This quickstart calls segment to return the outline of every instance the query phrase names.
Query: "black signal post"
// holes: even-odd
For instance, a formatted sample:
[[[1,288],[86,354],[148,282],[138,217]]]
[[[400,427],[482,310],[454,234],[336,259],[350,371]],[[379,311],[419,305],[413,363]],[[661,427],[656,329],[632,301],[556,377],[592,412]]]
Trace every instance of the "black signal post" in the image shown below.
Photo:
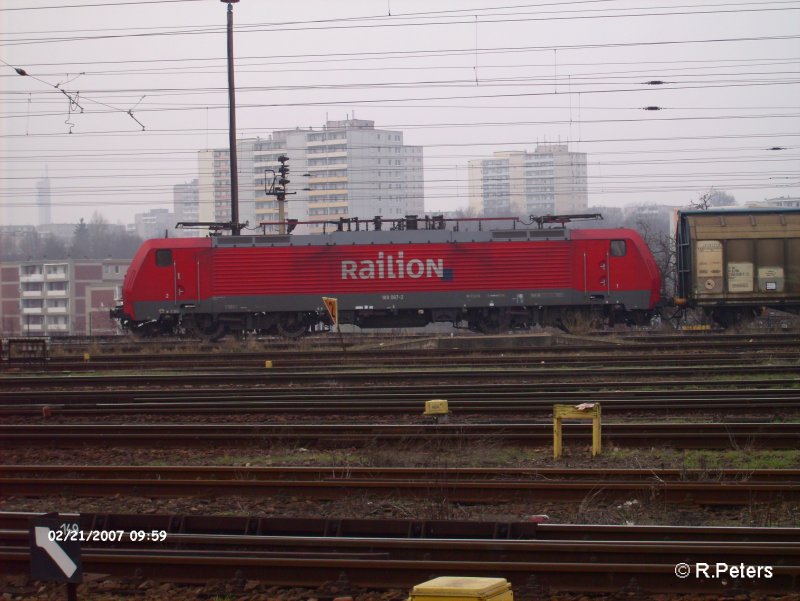
[[[231,195],[231,225],[232,235],[239,235],[241,231],[241,226],[239,222],[238,199],[238,173],[236,143],[235,94],[233,48],[233,4],[240,0],[220,0],[227,5],[227,60],[229,107],[229,143]]]
[[[290,169],[287,164],[289,157],[285,155],[280,155],[277,160],[281,163],[278,170],[279,176],[277,181],[278,185],[275,190],[276,192],[276,199],[278,203],[279,219],[280,225],[279,233],[285,234],[285,216],[286,186],[291,182],[287,177]]]

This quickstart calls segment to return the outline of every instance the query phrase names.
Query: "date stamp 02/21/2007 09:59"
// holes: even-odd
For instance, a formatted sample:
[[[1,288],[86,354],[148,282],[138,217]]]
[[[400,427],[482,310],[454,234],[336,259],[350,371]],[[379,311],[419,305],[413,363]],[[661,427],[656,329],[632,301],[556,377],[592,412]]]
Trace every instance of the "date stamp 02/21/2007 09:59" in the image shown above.
[[[61,528],[48,530],[48,540],[55,542],[123,542],[127,541],[134,542],[163,542],[167,536],[167,532],[163,530],[81,530],[77,524],[63,524]]]

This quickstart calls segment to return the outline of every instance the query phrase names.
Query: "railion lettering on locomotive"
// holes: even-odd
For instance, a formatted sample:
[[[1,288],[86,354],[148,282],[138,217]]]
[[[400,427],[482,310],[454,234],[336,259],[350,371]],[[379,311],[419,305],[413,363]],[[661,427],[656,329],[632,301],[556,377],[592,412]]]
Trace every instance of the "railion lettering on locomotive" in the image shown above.
[[[445,279],[446,273],[443,258],[410,259],[405,260],[403,251],[398,251],[397,256],[379,251],[376,259],[349,260],[341,260],[341,280],[399,279],[412,278],[410,279],[431,278]]]

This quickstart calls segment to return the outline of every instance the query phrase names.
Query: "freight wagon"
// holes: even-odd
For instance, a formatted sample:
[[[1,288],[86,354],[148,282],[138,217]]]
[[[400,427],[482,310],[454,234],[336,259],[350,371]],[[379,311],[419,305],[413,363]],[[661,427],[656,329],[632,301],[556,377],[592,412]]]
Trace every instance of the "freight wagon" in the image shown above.
[[[434,322],[447,322],[487,334],[537,325],[559,325],[572,314],[593,314],[607,318],[642,322],[649,318],[660,296],[660,274],[651,253],[637,232],[626,229],[513,228],[482,231],[460,231],[457,221],[453,230],[445,230],[445,221],[412,220],[398,220],[390,231],[338,231],[326,234],[229,236],[183,239],[156,239],[145,242],[134,257],[124,281],[122,304],[111,312],[124,327],[138,334],[169,333],[185,330],[214,338],[228,331],[276,332],[287,337],[299,336],[321,324],[330,323],[321,297],[337,297],[340,322],[371,328],[421,327]]]
[[[800,308],[800,209],[769,208],[765,209],[728,209],[679,211],[676,234],[678,303],[704,308],[720,325],[729,326],[768,307],[797,313]]]

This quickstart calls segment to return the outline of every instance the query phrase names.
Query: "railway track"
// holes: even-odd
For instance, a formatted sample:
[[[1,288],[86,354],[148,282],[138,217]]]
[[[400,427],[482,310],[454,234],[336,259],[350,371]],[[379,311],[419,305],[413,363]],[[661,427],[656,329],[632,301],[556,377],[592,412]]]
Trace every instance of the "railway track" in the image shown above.
[[[292,369],[273,369],[188,372],[168,372],[89,374],[10,375],[6,374],[0,380],[8,390],[28,391],[56,389],[61,391],[79,389],[153,387],[169,388],[204,385],[251,387],[255,386],[316,385],[336,383],[343,386],[371,383],[434,383],[438,386],[464,382],[525,383],[543,385],[545,380],[555,384],[575,388],[585,388],[589,385],[616,385],[621,381],[641,387],[643,382],[675,386],[684,378],[696,385],[713,380],[727,380],[732,383],[747,384],[747,378],[782,380],[794,384],[800,381],[800,365],[795,362],[784,364],[753,364],[752,359],[747,365],[721,366],[712,365],[660,366],[657,375],[648,367],[577,368],[539,365],[535,368],[514,367],[484,370],[465,367],[460,369],[443,366],[438,368],[358,369],[339,368],[328,370],[299,371]]]
[[[153,371],[179,369],[183,371],[197,372],[210,369],[217,371],[263,371],[266,361],[271,361],[273,369],[328,369],[341,368],[367,370],[379,366],[408,368],[411,355],[393,354],[385,356],[360,352],[357,357],[352,356],[318,357],[303,359],[266,359],[266,354],[251,355],[235,354],[210,355],[206,354],[124,356],[94,358],[87,361],[79,358],[71,360],[51,359],[40,368],[48,372],[68,371],[72,372],[125,371],[146,368]],[[431,355],[413,358],[414,367],[441,366],[462,369],[472,368],[477,369],[519,367],[541,369],[545,365],[569,366],[573,368],[607,368],[656,366],[663,363],[663,355],[647,356],[640,353],[633,357],[602,357],[538,355],[500,356],[450,356],[438,357]],[[768,355],[734,356],[727,353],[699,353],[675,357],[669,362],[674,366],[697,366],[700,361],[704,365],[730,368],[752,366],[754,362],[768,364],[800,360],[800,351],[771,351]]]
[[[502,414],[551,415],[553,403],[601,402],[605,415],[638,413],[680,415],[703,413],[718,413],[726,416],[756,413],[785,416],[800,409],[800,388],[790,387],[793,381],[782,381],[784,388],[749,388],[689,389],[682,391],[627,389],[614,385],[615,390],[593,390],[585,384],[581,390],[575,385],[560,389],[547,385],[496,385],[476,384],[472,386],[375,386],[367,388],[350,387],[345,390],[326,387],[294,388],[224,392],[217,389],[200,389],[97,391],[42,391],[0,392],[0,416],[40,416],[45,405],[50,414],[68,417],[125,415],[164,416],[173,415],[256,414],[334,416],[419,415],[425,400],[436,397],[447,398],[453,414]],[[764,386],[773,386],[777,381],[765,380]]]
[[[642,342],[634,343],[605,340],[587,344],[577,344],[570,338],[564,342],[560,337],[536,336],[525,338],[476,339],[464,340],[441,338],[426,341],[429,348],[399,348],[396,342],[365,348],[351,348],[343,352],[339,349],[285,350],[265,348],[261,351],[208,349],[199,353],[196,346],[181,348],[166,347],[162,352],[142,352],[141,348],[133,346],[125,352],[107,352],[56,354],[43,364],[28,366],[33,369],[83,371],[126,370],[147,366],[152,369],[223,369],[234,364],[236,369],[259,370],[268,359],[278,369],[327,369],[338,366],[357,367],[393,366],[418,367],[447,364],[451,366],[480,367],[540,366],[546,364],[570,365],[580,367],[603,366],[646,366],[663,361],[664,353],[673,350],[672,362],[677,365],[695,363],[699,360],[705,364],[734,365],[755,361],[797,360],[800,356],[800,338],[786,337],[759,340],[749,339],[720,342],[697,340],[687,348],[685,339],[681,342]],[[539,346],[514,345],[512,341],[538,341]],[[482,346],[481,341],[494,343]]]
[[[1,377],[0,415],[41,416],[44,405],[64,423],[74,416],[210,414],[228,416],[233,412],[293,415],[420,415],[425,399],[447,398],[456,417],[473,413],[505,413],[511,423],[419,425],[355,424],[46,424],[0,425],[0,448],[94,448],[103,446],[184,447],[250,445],[256,448],[285,443],[326,446],[396,445],[435,450],[440,445],[510,444],[551,446],[552,423],[519,423],[517,415],[551,415],[553,403],[602,402],[605,416],[644,411],[672,417],[692,413],[786,416],[800,408],[798,337],[737,337],[726,342],[684,335],[675,341],[644,339],[599,347],[528,349],[347,350],[346,360],[334,343],[325,351],[266,350],[258,353],[224,353],[222,358],[238,370],[222,370],[196,353],[186,360],[157,355],[51,361],[46,374],[8,374]],[[144,578],[204,582],[211,578],[237,581],[250,578],[275,585],[312,586],[339,580],[343,587],[407,588],[435,575],[503,576],[514,582],[516,595],[543,596],[549,591],[642,592],[732,593],[720,580],[677,579],[674,564],[701,562],[775,566],[774,578],[738,582],[739,590],[773,592],[800,591],[800,531],[796,529],[700,529],[450,521],[253,518],[245,516],[80,515],[81,524],[90,529],[165,529],[169,536],[162,546],[131,543],[84,546],[84,570],[131,578],[133,592]],[[87,506],[81,498],[114,495],[148,498],[255,496],[332,500],[359,494],[388,499],[445,499],[452,503],[565,502],[637,500],[671,505],[677,511],[707,511],[765,503],[774,508],[800,501],[800,470],[632,470],[345,468],[212,468],[173,466],[0,466],[0,495],[40,497],[49,505],[68,498],[72,507]],[[800,423],[623,424],[604,423],[604,444],[639,447],[669,445],[681,448],[798,448]],[[0,574],[29,571],[27,514],[0,514]],[[589,445],[589,427],[565,424],[566,445]],[[147,374],[56,374],[59,369],[148,369]],[[185,373],[152,373],[153,364]],[[186,361],[197,363],[200,372],[189,372]],[[696,354],[682,352],[688,338]],[[457,338],[435,344],[462,344]]]
[[[302,526],[272,522],[273,529],[263,520],[239,518],[249,524],[258,523],[266,529],[258,534],[232,534],[207,525],[224,518],[176,518],[168,516],[108,516],[103,529],[112,530],[156,529],[158,523],[207,523],[203,532],[169,533],[161,545],[125,542],[116,544],[90,543],[82,547],[83,570],[142,580],[156,578],[182,582],[204,582],[211,578],[254,578],[273,585],[318,586],[334,580],[346,592],[349,587],[406,588],[429,578],[431,574],[501,576],[510,579],[518,595],[564,591],[597,592],[701,592],[720,593],[733,588],[717,579],[677,579],[674,564],[706,562],[708,558],[733,565],[771,565],[772,577],[746,581],[748,591],[789,593],[800,585],[800,547],[796,532],[784,528],[782,535],[753,528],[737,534],[734,529],[672,528],[666,543],[663,532],[648,540],[646,530],[620,526],[583,527],[598,538],[591,540],[575,540],[573,531],[561,539],[557,525],[478,524],[483,532],[492,529],[492,537],[476,535],[476,525],[441,523],[359,521],[360,532],[353,519],[350,532],[293,535],[287,532]],[[20,527],[0,531],[0,572],[19,573],[29,570],[28,531]],[[0,524],[19,524],[24,515],[0,516]],[[81,523],[95,522],[94,516],[80,516]],[[515,539],[496,535],[505,531],[520,536]]]
[[[607,384],[541,382],[537,384],[410,385],[402,386],[381,385],[334,388],[323,386],[221,390],[217,388],[184,387],[164,390],[151,388],[114,390],[47,390],[0,392],[0,416],[41,416],[44,406],[53,415],[75,416],[144,415],[172,415],[257,414],[334,416],[419,415],[425,400],[436,397],[447,399],[454,414],[518,414],[534,415],[551,414],[553,403],[602,402],[605,415],[640,413],[677,415],[715,413],[727,416],[749,414],[785,416],[800,409],[800,379],[766,379],[759,381],[749,381],[747,389],[729,382],[720,382],[717,387],[698,388],[695,382],[679,382],[685,390],[662,389],[654,382],[648,390],[640,389],[640,384],[620,382]]]
[[[782,527],[751,527],[567,524],[527,521],[433,520],[398,518],[297,518],[238,515],[174,515],[164,514],[62,513],[61,517],[78,522],[82,530],[164,531],[168,534],[200,534],[309,537],[415,538],[442,539],[593,541],[710,542],[799,544],[800,528]],[[26,530],[31,518],[42,514],[33,512],[0,512],[0,530]]]
[[[372,468],[365,470],[331,467],[326,470],[317,467],[297,478],[297,468],[274,468],[263,471],[246,468],[231,469],[220,479],[220,468],[190,467],[160,468],[156,466],[100,466],[91,468],[67,465],[40,469],[36,466],[2,466],[0,485],[4,495],[92,497],[117,495],[159,497],[211,496],[216,497],[258,497],[287,496],[328,501],[361,494],[397,499],[422,499],[439,498],[458,503],[493,503],[559,501],[579,502],[590,496],[596,500],[610,501],[640,497],[672,504],[741,506],[764,502],[788,502],[800,500],[797,472],[748,470],[704,480],[685,480],[668,471],[661,474],[660,470],[632,470],[606,477],[605,470],[586,470],[560,477],[558,471],[552,471],[544,478],[533,470],[523,474],[494,469],[488,473],[423,468],[399,470]]]
[[[115,446],[180,447],[227,445],[231,446],[248,445],[261,446],[279,443],[301,443],[307,446],[339,447],[372,444],[404,443],[418,445],[456,444],[485,442],[531,446],[547,446],[552,444],[552,423],[376,424],[362,423],[338,424],[0,424],[0,448],[27,447],[34,445],[43,448],[70,448],[105,445],[113,440]],[[603,438],[617,446],[634,447],[670,446],[683,449],[715,449],[750,448],[794,449],[800,437],[800,423],[710,423],[603,423]],[[564,424],[564,438],[567,443],[587,444],[591,442],[591,429],[579,424]]]
[[[548,352],[597,351],[601,349],[615,349],[636,348],[655,351],[669,347],[703,349],[748,350],[762,348],[796,348],[800,343],[800,336],[793,333],[755,333],[738,334],[703,332],[686,332],[678,334],[614,332],[597,331],[581,335],[555,334],[521,334],[492,336],[457,333],[453,336],[447,335],[382,333],[365,335],[347,332],[341,339],[335,335],[316,335],[293,341],[275,337],[257,337],[241,341],[230,339],[220,343],[211,343],[202,339],[188,339],[166,338],[144,339],[131,336],[55,337],[50,338],[50,347],[60,354],[80,356],[90,348],[103,354],[156,353],[166,350],[170,352],[189,353],[200,351],[204,353],[249,352],[256,348],[261,352],[277,353],[288,356],[301,356],[310,353],[341,352],[343,342],[347,352],[376,352],[390,345],[403,352],[403,345],[417,346],[424,354],[434,345],[437,353],[449,349],[492,349],[504,351],[531,352],[532,348],[547,348]]]
[[[6,477],[25,478],[52,477],[91,477],[96,479],[139,478],[182,480],[249,481],[266,480],[270,481],[287,480],[292,482],[333,480],[362,481],[372,480],[393,481],[423,481],[427,482],[474,481],[588,482],[593,483],[624,482],[657,483],[680,482],[700,482],[724,484],[795,484],[800,482],[800,469],[639,469],[521,468],[508,468],[498,467],[476,468],[371,467],[349,466],[277,466],[254,467],[220,466],[149,466],[25,465],[0,465],[0,474]]]
[[[429,369],[425,370],[343,370],[304,372],[289,370],[262,369],[257,372],[236,372],[232,371],[193,373],[86,374],[6,375],[0,379],[6,391],[1,397],[23,396],[32,392],[54,390],[64,395],[74,391],[104,390],[107,394],[128,392],[132,390],[196,388],[204,386],[237,387],[239,392],[259,387],[278,386],[311,386],[334,391],[336,386],[389,386],[393,384],[402,390],[420,383],[438,388],[457,387],[462,382],[469,382],[470,387],[479,386],[491,388],[501,385],[517,385],[529,390],[577,390],[612,388],[641,388],[644,381],[648,387],[706,387],[711,380],[718,386],[769,386],[794,385],[800,382],[800,365],[753,365],[743,367],[689,367],[661,368],[656,372],[642,368],[581,369],[559,368],[480,370]]]

